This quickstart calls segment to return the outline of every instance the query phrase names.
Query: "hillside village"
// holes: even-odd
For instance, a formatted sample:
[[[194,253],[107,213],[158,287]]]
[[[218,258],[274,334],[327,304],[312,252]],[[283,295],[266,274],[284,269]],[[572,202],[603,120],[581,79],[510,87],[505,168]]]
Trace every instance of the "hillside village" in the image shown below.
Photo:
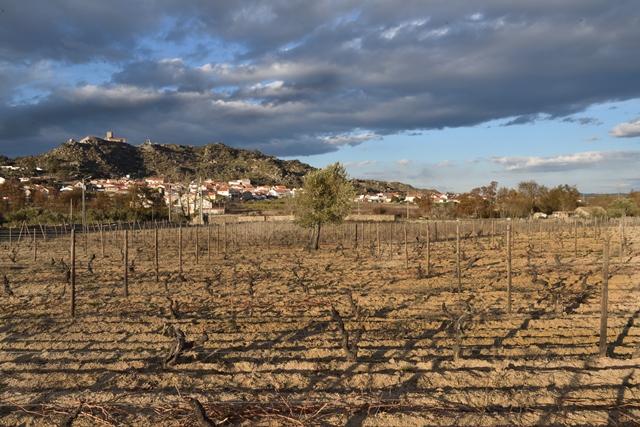
[[[89,199],[98,200],[92,207],[96,220],[122,218],[124,209],[137,218],[150,214],[177,215],[186,221],[192,221],[197,217],[204,221],[204,216],[255,211],[282,212],[283,204],[244,204],[255,201],[272,200],[295,197],[301,190],[305,175],[316,169],[298,160],[283,160],[254,151],[233,148],[217,142],[199,147],[169,143],[154,143],[149,140],[137,146],[109,131],[105,137],[88,136],[78,141],[71,139],[47,153],[15,159],[0,158],[0,182],[9,181],[0,195],[0,212],[6,221],[23,221],[27,215],[36,215],[41,221],[63,221],[64,209],[80,204],[79,192],[90,193]],[[520,182],[517,189],[499,187],[497,182],[459,194],[443,193],[433,189],[420,189],[398,182],[352,179],[356,195],[353,201],[358,211],[409,216],[409,205],[414,205],[414,216],[434,218],[558,217],[583,216],[634,216],[640,214],[635,192],[631,192],[624,202],[605,196],[585,211],[584,203],[577,188],[566,184],[548,188],[533,181]],[[20,211],[31,207],[49,210],[56,204],[56,218],[47,218],[40,212]],[[370,206],[360,209],[365,204],[401,204],[407,207],[404,212],[398,206]]]
[[[257,152],[233,148],[218,142],[199,147],[168,143],[160,144],[148,141],[136,146],[108,131],[105,137],[88,136],[79,141],[70,139],[48,153],[22,158],[0,160],[0,184],[6,180],[11,184],[0,195],[5,213],[18,211],[24,207],[46,207],[48,199],[56,200],[60,194],[68,207],[70,197],[78,204],[79,190],[101,200],[94,208],[99,218],[109,204],[115,217],[121,216],[118,208],[146,208],[151,211],[181,214],[185,221],[191,221],[199,211],[206,216],[228,213],[254,210],[243,202],[295,197],[301,190],[305,175],[316,169],[297,160],[283,160]],[[550,189],[533,181],[519,183],[518,189],[498,188],[498,182],[460,194],[444,194],[432,189],[418,189],[402,183],[352,179],[356,195],[353,200],[359,211],[362,203],[419,205],[419,214],[435,218],[465,217],[472,218],[546,216],[572,215],[574,210],[583,204],[576,186],[560,185]],[[363,210],[367,212],[398,214],[396,208],[379,206]],[[601,208],[607,207],[613,200],[602,200]],[[635,211],[625,208],[625,215],[634,215]],[[62,214],[63,202],[56,210]],[[257,210],[272,210],[264,205]],[[17,215],[12,221],[20,220],[23,216]],[[105,199],[104,195],[120,196]],[[138,210],[136,216],[145,215]]]
[[[125,177],[114,179],[93,179],[59,182],[47,175],[30,177],[24,176],[17,179],[22,190],[28,198],[32,198],[38,192],[48,196],[51,191],[58,191],[62,193],[84,188],[88,192],[112,194],[127,194],[134,187],[151,189],[148,197],[162,198],[166,206],[172,206],[171,211],[181,209],[189,214],[201,210],[205,214],[212,215],[224,213],[223,205],[228,202],[275,199],[294,197],[302,188],[289,188],[284,185],[255,185],[248,179],[240,179],[225,182],[208,178],[200,181],[182,182],[172,181],[162,177],[150,177],[138,180]],[[354,202],[369,203],[415,203],[428,196],[436,203],[458,202],[457,195],[436,193],[427,195],[419,193],[402,194],[397,192],[389,193],[361,194],[354,196]],[[152,205],[152,200],[142,200],[143,204]],[[0,184],[6,183],[6,178],[0,177]],[[16,168],[12,166],[0,166],[1,169]]]
[[[166,205],[190,213],[201,209],[207,213],[218,213],[222,204],[229,201],[238,202],[293,197],[300,190],[304,176],[315,168],[295,160],[285,161],[253,151],[232,148],[218,142],[200,147],[154,143],[149,140],[136,147],[109,130],[104,137],[88,136],[78,141],[70,139],[48,153],[16,159],[4,158],[0,163],[0,183],[6,179],[18,185],[30,201],[38,195],[58,194],[83,188],[88,192],[126,195],[133,186],[145,188],[144,197],[162,198]],[[355,198],[355,202],[390,203],[405,201],[416,202],[427,194],[436,193],[432,190],[419,190],[405,184],[353,179],[354,187],[359,195]],[[456,201],[455,195],[433,195],[435,202]]]

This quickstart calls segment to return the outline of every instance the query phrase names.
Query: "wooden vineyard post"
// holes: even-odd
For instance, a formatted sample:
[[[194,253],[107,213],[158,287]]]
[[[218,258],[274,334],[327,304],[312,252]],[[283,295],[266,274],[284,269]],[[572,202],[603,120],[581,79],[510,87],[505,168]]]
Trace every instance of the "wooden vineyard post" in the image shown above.
[[[34,256],[33,261],[36,262],[37,260],[37,240],[35,231],[34,229],[33,244],[33,254]]]
[[[211,259],[211,227],[209,223],[207,226],[208,237],[207,240],[207,256],[209,262]]]
[[[154,257],[155,265],[155,275],[156,283],[160,282],[159,281],[159,244],[158,237],[159,231],[157,226],[156,224],[156,228],[154,230],[154,239],[155,259]]]
[[[542,253],[542,221],[539,221],[539,241],[540,253]]]
[[[218,224],[216,227],[217,232],[216,243],[216,253],[219,254],[220,252],[220,227]]]
[[[512,227],[510,223],[507,226],[507,277],[507,313],[511,315],[511,298],[512,276]]]
[[[602,281],[601,312],[600,333],[599,354],[600,358],[606,357],[607,349],[607,340],[608,294],[608,280],[609,258],[609,238],[607,235],[604,240],[604,242],[602,276]]]
[[[389,242],[390,254],[389,259],[393,259],[393,224],[394,226],[393,222],[390,223]]]
[[[105,255],[105,248],[104,229],[104,225],[102,224],[100,224],[100,231],[101,249],[102,256],[104,259]]]
[[[224,230],[223,228],[224,247],[224,252],[226,255],[227,251],[227,222],[225,221],[223,226]]]
[[[376,232],[377,250],[377,255],[379,259],[381,254],[380,251],[380,246],[381,248],[380,239],[380,235],[379,224],[377,221],[376,226]]]
[[[461,272],[460,259],[461,255],[460,250],[460,225],[459,220],[456,224],[456,267],[457,279],[458,293],[462,293]]]
[[[623,263],[624,247],[624,239],[625,241],[624,232],[624,228],[623,224],[624,222],[625,216],[622,216],[620,220],[619,233],[619,263],[621,264]]]
[[[124,289],[125,297],[129,298],[128,297],[128,246],[129,234],[129,230],[124,230],[124,266]]]
[[[18,235],[17,242],[19,243],[21,239],[23,230],[24,228],[24,221],[23,224],[21,226],[20,231]]]
[[[237,238],[238,240],[238,225],[236,221],[235,225],[231,225],[231,250],[233,251],[238,249]]]
[[[195,261],[196,265],[199,265],[199,224],[195,229]]]
[[[42,224],[39,224],[41,232],[43,237],[43,241],[46,242],[47,240],[46,233],[45,228],[46,230],[46,226],[43,228]]]
[[[407,224],[405,221],[404,228],[404,242],[405,262],[405,268],[407,269],[409,268],[408,257],[408,250],[407,231]]]
[[[496,247],[494,245],[495,238],[494,240],[495,232],[495,220],[491,220],[491,248],[492,248]]]
[[[355,227],[354,244],[354,249],[357,249],[358,247],[358,225],[357,221],[354,225]]]
[[[574,219],[574,257],[577,258],[578,246],[578,232],[577,219]]]
[[[179,264],[179,275],[182,276],[183,271],[182,266],[183,262],[182,257],[183,235],[182,230],[182,226],[180,225],[178,229],[179,236],[178,240]]]
[[[559,225],[558,227],[559,235],[560,246],[562,250],[561,252],[564,253],[564,239],[563,230],[562,226]]]
[[[76,292],[75,285],[76,274],[75,267],[75,231],[73,228],[71,231],[70,266],[70,272],[71,302],[71,306],[70,311],[71,317],[75,317],[75,296]]]
[[[429,224],[427,224],[426,237],[426,276],[429,277],[430,275],[430,229]]]

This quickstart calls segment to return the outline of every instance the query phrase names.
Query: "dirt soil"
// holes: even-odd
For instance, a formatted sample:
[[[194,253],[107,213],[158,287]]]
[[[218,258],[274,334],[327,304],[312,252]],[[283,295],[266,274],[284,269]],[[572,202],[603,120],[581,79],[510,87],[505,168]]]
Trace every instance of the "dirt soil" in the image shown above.
[[[515,227],[512,263],[512,309],[507,313],[507,252],[504,222],[492,237],[486,224],[463,232],[460,245],[461,294],[458,289],[455,233],[441,234],[436,242],[432,227],[428,269],[425,226],[412,224],[406,249],[400,226],[395,242],[381,241],[376,225],[361,226],[356,246],[351,233],[328,232],[318,252],[306,252],[300,242],[273,239],[238,229],[228,245],[221,245],[219,229],[198,231],[198,260],[195,264],[195,229],[184,230],[183,267],[180,273],[177,229],[159,232],[159,278],[156,282],[153,230],[133,231],[128,250],[128,298],[124,293],[123,232],[104,232],[104,257],[100,232],[77,237],[75,318],[70,316],[71,291],[66,268],[70,263],[70,237],[38,239],[35,254],[33,241],[3,242],[0,251],[0,265],[6,278],[4,292],[0,286],[0,426],[197,426],[201,425],[424,426],[640,425],[640,273],[640,228],[626,226],[621,243],[619,227],[605,229],[587,224],[549,228],[542,232],[532,225]],[[607,340],[606,357],[599,357],[604,234],[611,233]],[[213,424],[197,417],[189,398],[198,399]],[[175,353],[183,332],[185,344]]]

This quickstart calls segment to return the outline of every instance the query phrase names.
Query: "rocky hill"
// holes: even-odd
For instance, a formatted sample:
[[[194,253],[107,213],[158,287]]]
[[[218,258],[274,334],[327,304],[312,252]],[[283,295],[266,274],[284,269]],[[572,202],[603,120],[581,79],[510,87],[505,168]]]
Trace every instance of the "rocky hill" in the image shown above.
[[[128,175],[134,178],[160,176],[176,181],[188,181],[199,177],[216,179],[226,181],[248,177],[253,183],[268,185],[286,185],[290,187],[301,187],[304,175],[316,168],[296,160],[283,160],[254,151],[233,148],[220,143],[209,144],[197,147],[174,144],[156,144],[148,142],[137,146],[122,142],[110,141],[96,137],[87,137],[80,141],[70,140],[59,147],[43,154],[13,159],[1,157],[0,164],[13,165],[24,169],[21,173],[36,175],[38,170],[45,172],[62,181],[77,179],[84,177],[105,178],[114,178]],[[418,190],[406,184],[354,179],[354,185],[358,193],[386,192],[424,192],[430,190]]]

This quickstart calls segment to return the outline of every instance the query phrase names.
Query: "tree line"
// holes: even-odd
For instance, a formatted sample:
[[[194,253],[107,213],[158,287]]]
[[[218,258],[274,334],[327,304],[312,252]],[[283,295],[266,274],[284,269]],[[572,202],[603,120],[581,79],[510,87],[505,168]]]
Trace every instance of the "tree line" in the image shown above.
[[[550,188],[532,181],[521,181],[516,188],[500,187],[495,180],[487,186],[481,186],[459,195],[456,202],[437,203],[429,196],[417,202],[422,216],[433,218],[525,218],[537,213],[551,214],[557,211],[572,211],[582,205],[593,217],[605,217],[640,216],[640,192],[631,190],[627,195],[603,194],[583,197],[575,185],[565,184]],[[17,225],[26,222],[32,224],[54,224],[82,222],[82,188],[61,192],[54,186],[30,186],[26,192],[23,183],[8,180],[0,185],[0,225]],[[349,176],[339,164],[329,165],[321,174],[309,174],[306,178],[306,196],[280,207],[286,210],[296,212],[299,224],[318,229],[313,246],[317,243],[321,223],[332,223],[350,209],[356,211],[353,202],[353,186],[348,184]],[[168,218],[168,209],[159,191],[143,185],[130,187],[126,193],[85,192],[85,209],[87,222],[102,222],[163,220]],[[187,220],[189,212],[173,212],[172,221],[182,222]],[[328,206],[335,210],[324,210],[320,206]],[[313,213],[303,215],[303,211]]]
[[[498,182],[492,181],[490,185],[475,188],[468,192],[459,195],[456,203],[436,203],[430,198],[423,199],[418,203],[424,216],[439,218],[526,218],[538,213],[549,215],[559,211],[563,212],[572,211],[581,206],[593,217],[611,217],[634,216],[640,215],[640,192],[632,191],[626,196],[606,194],[583,197],[575,185],[562,184],[551,189],[532,180],[520,182],[516,188],[498,187]]]
[[[30,224],[54,224],[82,222],[82,213],[83,193],[82,188],[75,188],[70,191],[61,192],[54,186],[30,186],[25,192],[23,183],[8,180],[0,185],[0,223],[4,225],[17,225],[26,222]],[[131,186],[126,193],[85,192],[84,198],[86,219],[87,223],[96,222],[122,222],[158,220],[168,219],[168,209],[160,193],[156,190],[150,188],[146,186]]]

